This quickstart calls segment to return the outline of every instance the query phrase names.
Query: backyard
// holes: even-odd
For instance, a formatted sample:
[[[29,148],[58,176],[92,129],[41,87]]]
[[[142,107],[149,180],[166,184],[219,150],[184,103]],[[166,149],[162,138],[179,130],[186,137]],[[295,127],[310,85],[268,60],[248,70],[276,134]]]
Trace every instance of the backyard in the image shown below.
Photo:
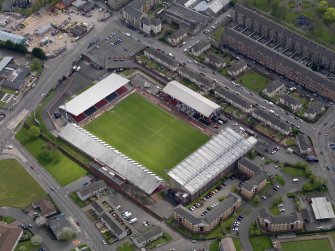
[[[6,160],[0,160],[0,206],[6,206],[19,208],[23,208],[33,202],[46,196],[46,193],[27,172],[20,164],[19,162],[13,159],[8,159]]]
[[[258,73],[253,71],[250,71],[246,73],[236,80],[240,83],[240,84],[253,91],[257,92],[257,93],[262,91],[270,82],[270,80],[266,77]]]

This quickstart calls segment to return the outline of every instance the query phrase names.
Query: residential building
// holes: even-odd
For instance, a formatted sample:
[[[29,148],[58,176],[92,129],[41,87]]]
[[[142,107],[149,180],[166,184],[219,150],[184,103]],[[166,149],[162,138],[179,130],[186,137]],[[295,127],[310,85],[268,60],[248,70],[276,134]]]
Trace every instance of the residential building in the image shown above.
[[[193,82],[197,85],[202,89],[209,89],[213,87],[213,80],[204,75],[200,74],[200,72],[198,71],[196,71],[188,67],[182,66],[184,67],[180,67],[178,70],[179,75]]]
[[[84,201],[91,197],[99,195],[102,192],[108,188],[103,180],[99,180],[99,181],[94,182],[87,185],[81,188],[77,193],[78,197],[83,201]]]
[[[232,238],[230,237],[226,237],[222,238],[219,244],[219,251],[236,251],[236,249]]]
[[[144,51],[144,55],[148,57],[156,62],[161,65],[172,71],[176,71],[178,69],[179,65],[178,61],[173,59],[171,56],[160,51],[158,51],[152,48],[148,48]]]
[[[299,100],[295,99],[289,95],[285,94],[284,94],[279,97],[279,103],[280,103],[285,106],[291,110],[295,112],[302,108],[302,105]]]
[[[51,218],[48,218],[47,224],[49,228],[58,241],[62,239],[62,231],[64,227],[67,227],[72,228],[71,224],[70,223],[67,219],[64,214],[60,214],[62,215],[58,215]]]
[[[158,239],[163,236],[163,231],[161,227],[157,226],[153,226],[151,227],[146,229],[142,232],[140,232],[136,234],[131,238],[137,248],[141,248],[154,241]]]
[[[3,86],[16,91],[21,90],[27,83],[27,81],[31,73],[29,68],[27,67],[21,67],[17,65],[11,64],[9,64],[0,74],[1,74],[0,78],[4,79],[1,81],[2,86]]]
[[[265,230],[271,233],[286,232],[293,232],[303,230],[304,224],[301,218],[301,216],[296,213],[288,214],[277,216],[273,216],[269,213],[267,211],[264,207],[260,212],[259,216],[257,220],[260,227]]]
[[[233,77],[237,77],[239,75],[244,71],[247,69],[247,65],[245,61],[241,60],[236,60],[238,61],[233,61],[232,65],[228,68],[228,74]]]
[[[231,92],[230,92],[218,87],[218,91],[223,98],[229,103],[242,111],[246,113],[251,113],[253,109],[253,107],[252,103],[241,98],[237,95]]]
[[[49,199],[44,198],[40,200],[33,203],[32,204],[33,207],[36,211],[36,208],[39,212],[39,216],[44,217],[48,217],[57,213],[58,211],[53,202]]]
[[[254,11],[237,4],[234,9],[235,11],[232,17],[233,21],[232,28],[226,28],[222,35],[222,44],[253,60],[278,73],[288,78],[298,84],[305,86],[306,88],[332,100],[335,100],[335,88],[334,81],[330,80],[321,72],[315,72],[309,67],[312,65],[320,65],[328,71],[334,72],[335,68],[334,52],[278,24]]]
[[[240,192],[243,198],[247,199],[251,199],[252,198],[263,189],[266,184],[266,176],[265,172],[261,171],[242,184]]]
[[[108,4],[113,10],[117,10],[121,8],[130,2],[130,0],[108,0]]]
[[[113,216],[109,213],[103,213],[101,216],[101,220],[106,226],[113,234],[118,240],[120,240],[126,237],[127,237],[127,232]]]
[[[325,106],[322,103],[316,102],[311,105],[311,106],[306,109],[303,115],[306,118],[310,120],[314,120],[317,116],[326,110]]]
[[[252,113],[252,117],[253,117],[259,120],[270,127],[279,132],[285,135],[287,135],[291,132],[291,128],[289,124],[286,123],[280,119],[273,115],[265,111],[258,109],[257,109],[253,112]]]
[[[190,51],[190,53],[196,56],[198,56],[209,49],[210,49],[211,45],[211,44],[207,39],[203,39],[205,40],[202,40],[192,46],[189,51]]]
[[[196,216],[188,209],[181,205],[178,206],[173,210],[172,217],[175,221],[185,228],[194,233],[200,234],[201,233],[207,233],[211,231],[220,224],[220,222],[226,219],[234,213],[238,209],[241,204],[241,199],[237,194],[230,193],[226,198],[204,216]]]
[[[127,5],[130,6],[142,12],[146,13],[150,12],[149,11],[152,7],[160,2],[160,0],[134,0]]]
[[[298,134],[296,137],[297,142],[299,149],[302,154],[307,154],[312,152],[312,146],[310,140],[307,135],[302,134]]]
[[[213,66],[217,69],[218,69],[222,68],[226,66],[226,64],[223,58],[212,53],[207,53],[205,57],[205,62]]]
[[[178,30],[174,32],[167,37],[167,41],[172,45],[175,46],[183,42],[188,36],[187,30],[185,29],[178,29]]]
[[[220,131],[220,133],[213,137],[205,144],[187,157],[167,173],[170,179],[171,188],[180,189],[190,194],[190,199],[191,201],[197,198],[215,184],[220,179],[226,175],[234,169],[237,161],[254,147],[257,141],[254,137],[249,137],[244,134],[238,133],[228,127]]]
[[[92,201],[91,205],[90,203],[92,209],[95,213],[97,216],[101,216],[104,212],[104,209],[102,203],[98,200],[94,200],[96,201]]]
[[[3,222],[0,221],[0,251],[14,251],[23,233],[23,232],[22,228],[16,226],[8,225],[7,223]]]
[[[262,93],[268,96],[269,97],[273,97],[277,94],[284,90],[285,88],[285,84],[282,82],[278,80],[274,80],[273,82],[264,89],[263,88]]]
[[[207,25],[209,17],[182,5],[177,3],[174,3],[164,10],[162,14],[162,18],[166,20],[167,22],[171,23],[173,22],[179,24],[179,28],[186,29],[189,35],[190,34],[195,34],[200,32],[202,28],[203,28]]]
[[[241,173],[245,175],[249,178],[253,177],[254,176],[259,173],[260,173],[261,169],[260,168],[256,163],[249,159],[245,157],[244,157],[240,159],[237,164],[237,170]]]
[[[141,20],[141,27],[144,33],[145,32],[146,34],[150,34],[151,32],[155,34],[159,33],[161,30],[161,23],[160,19],[156,18],[143,17]]]

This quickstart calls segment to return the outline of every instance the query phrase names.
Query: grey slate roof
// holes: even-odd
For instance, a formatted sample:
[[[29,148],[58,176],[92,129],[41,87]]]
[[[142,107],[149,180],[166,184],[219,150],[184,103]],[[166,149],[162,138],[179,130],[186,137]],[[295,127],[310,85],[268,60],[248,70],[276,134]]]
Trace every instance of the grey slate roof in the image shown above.
[[[222,87],[218,87],[218,91],[222,96],[224,99],[231,100],[233,104],[234,103],[235,103],[246,109],[248,109],[252,107],[252,103],[241,98],[237,95],[229,91],[224,90]]]
[[[312,114],[316,113],[316,114],[320,113],[320,112],[324,106],[322,103],[318,102],[315,103],[310,106],[310,107],[305,110],[305,113],[308,114]]]
[[[149,195],[156,190],[163,182],[161,178],[157,176],[138,163],[102,141],[98,141],[96,137],[87,131],[75,124],[68,123],[59,133],[59,137],[70,143],[77,148],[93,158],[106,165],[106,170],[111,173],[116,173],[130,182]]]
[[[192,50],[195,52],[197,52],[201,50],[207,46],[210,45],[210,41],[206,39],[204,39],[200,41],[191,47],[191,51]]]
[[[124,11],[129,15],[136,18],[137,20],[141,20],[142,17],[146,15],[139,10],[131,6],[128,5],[124,7],[123,10]]]
[[[94,200],[91,204],[91,205],[95,211],[99,214],[100,214],[105,210],[99,205],[100,204],[95,201]]]
[[[290,125],[289,125],[280,119],[269,113],[259,109],[258,109],[254,111],[254,115],[255,114],[261,117],[265,120],[271,123],[272,124],[277,126],[281,128],[286,131],[289,131],[291,129]]]
[[[270,215],[265,208],[264,208],[260,210],[260,217],[266,219],[273,224],[287,224],[294,223],[299,220],[300,220],[297,214],[298,213],[287,214],[283,215],[275,216]]]
[[[266,176],[265,172],[261,172],[257,174],[248,180],[243,183],[242,186],[245,189],[249,191],[251,191],[254,186],[258,186],[259,184],[265,180],[266,180]]]
[[[189,8],[185,7],[182,5],[175,3],[173,4],[172,4],[163,12],[165,12],[174,16],[176,16],[181,19],[186,20],[184,21],[197,25],[195,24],[203,23],[209,18],[204,15],[199,13]]]
[[[284,100],[284,102],[289,104],[290,105],[296,106],[297,105],[301,105],[301,102],[299,100],[295,99],[289,95],[285,94],[281,95],[280,98]]]
[[[205,225],[210,224],[215,220],[223,215],[224,212],[235,204],[237,200],[241,200],[240,196],[237,195],[233,193],[230,193],[226,198],[204,216],[202,216],[196,217],[193,213],[183,206],[182,205],[178,205],[174,210],[175,212],[183,218],[190,222],[194,225],[198,225],[202,224]]]
[[[225,64],[225,63],[224,59],[212,53],[208,53],[206,56],[209,60],[217,64]]]
[[[108,214],[105,213],[101,215],[101,217],[106,223],[113,231],[117,236],[120,236],[124,231],[118,222],[116,222],[116,220],[114,220],[113,216],[109,215],[111,214]]]
[[[26,76],[27,77],[30,73],[30,69],[26,67],[25,67],[17,70],[18,74],[14,80],[13,81],[7,80],[7,79],[2,82],[2,85],[15,90],[20,90],[25,83]]]
[[[212,82],[214,82],[207,77],[206,76],[202,76],[199,72],[194,71],[194,70],[188,67],[180,67],[178,71],[180,74],[184,74],[189,77],[188,78],[192,79],[192,78],[196,80],[198,82],[205,86],[205,87],[210,88],[212,87]]]
[[[13,57],[7,56],[5,56],[0,62],[0,73],[13,59]]]
[[[245,61],[241,60],[237,60],[239,61],[234,61],[230,67],[229,67],[228,71],[232,71],[235,72],[239,70],[247,65]]]
[[[173,39],[177,39],[178,38],[186,33],[187,35],[187,31],[184,29],[178,29],[178,30],[169,35],[167,38]]]
[[[82,197],[86,197],[86,196],[95,192],[107,186],[103,180],[99,180],[84,187],[79,191],[79,193]]]
[[[152,48],[147,48],[146,51],[150,54],[164,62],[172,67],[178,67],[179,64],[178,61],[177,61],[168,55],[162,52],[156,50]]]
[[[296,137],[299,146],[302,151],[307,151],[309,147],[310,149],[311,147],[311,143],[309,139],[306,135],[302,134],[298,134]]]
[[[160,226],[153,226],[148,229],[147,228],[144,232],[140,232],[133,236],[133,240],[134,239],[138,242],[136,243],[141,243],[145,242],[158,235],[164,232]]]
[[[238,163],[244,166],[245,166],[249,169],[256,173],[259,173],[260,172],[260,168],[256,163],[249,159],[245,157],[244,157],[240,159]]]
[[[60,238],[61,232],[64,227],[71,227],[71,225],[64,215],[58,215],[54,217],[48,219],[48,225],[49,227],[57,238],[58,239]]]
[[[273,82],[272,80],[272,83],[266,87],[263,91],[266,91],[270,93],[276,90],[283,85],[284,85],[284,83],[278,80],[274,80]]]

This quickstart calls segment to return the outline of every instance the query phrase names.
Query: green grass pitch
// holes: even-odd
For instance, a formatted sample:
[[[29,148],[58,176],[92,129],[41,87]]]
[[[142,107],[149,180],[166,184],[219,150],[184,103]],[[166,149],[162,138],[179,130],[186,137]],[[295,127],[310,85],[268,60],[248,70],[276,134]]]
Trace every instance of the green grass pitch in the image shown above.
[[[318,239],[320,240],[314,239],[316,240],[309,240],[297,241],[285,242],[281,243],[281,248],[282,246],[283,251],[295,251],[299,250],[304,251],[316,251],[314,250],[330,251],[332,250],[329,242],[328,239]]]
[[[208,141],[209,137],[201,132],[196,128],[164,111],[148,101],[138,94],[133,94],[122,101],[109,111],[103,114],[88,124],[85,128],[92,133],[128,156],[137,161],[161,177],[166,179],[166,169],[170,169],[206,142]]]

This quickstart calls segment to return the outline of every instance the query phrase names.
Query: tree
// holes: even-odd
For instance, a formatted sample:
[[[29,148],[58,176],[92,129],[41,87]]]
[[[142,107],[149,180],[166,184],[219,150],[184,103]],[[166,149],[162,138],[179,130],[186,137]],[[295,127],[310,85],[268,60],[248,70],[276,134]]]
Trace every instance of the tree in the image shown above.
[[[26,247],[22,245],[21,247],[20,245],[19,251],[24,251],[28,249]]]
[[[323,0],[319,2],[318,9],[321,13],[323,13],[327,10],[328,6],[328,2]]]
[[[45,217],[41,217],[41,216],[37,218],[36,218],[35,222],[37,226],[41,227],[42,226],[46,224],[47,223],[47,219]]]
[[[32,55],[36,57],[41,59],[45,59],[46,57],[45,52],[40,48],[36,47],[32,49]]]
[[[328,22],[334,22],[335,20],[335,8],[333,7],[329,7],[331,8],[327,8],[327,10],[325,12],[324,16],[324,20]]]
[[[67,241],[68,241],[74,238],[75,237],[75,233],[73,229],[70,227],[63,227],[60,234],[60,240]]]
[[[260,196],[259,195],[255,195],[254,200],[255,203],[258,204],[260,203]]]
[[[33,138],[38,138],[40,135],[40,128],[37,128],[39,127],[33,125],[33,126],[30,127],[28,131],[29,136]]]
[[[43,240],[41,236],[40,235],[36,235],[32,237],[31,240],[32,245],[37,246],[41,245],[43,242]]]
[[[36,72],[41,72],[43,67],[42,63],[41,63],[40,59],[36,58],[34,58],[31,63],[30,66],[31,71]]]
[[[41,148],[41,152],[40,155],[41,159],[47,162],[51,162],[52,160],[57,162],[58,160],[59,162],[60,154],[60,153],[58,149],[54,146],[50,144],[43,144]]]

